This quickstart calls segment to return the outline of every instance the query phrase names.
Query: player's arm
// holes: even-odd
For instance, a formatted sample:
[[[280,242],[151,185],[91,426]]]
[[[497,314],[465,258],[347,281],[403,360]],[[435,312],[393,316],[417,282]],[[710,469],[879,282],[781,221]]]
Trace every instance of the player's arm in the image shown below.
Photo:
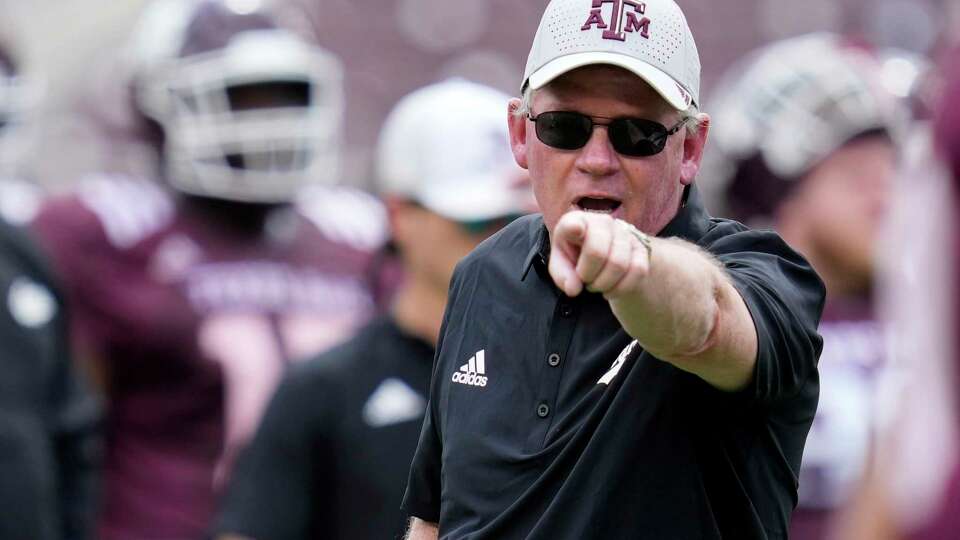
[[[213,528],[217,540],[269,539],[274,538],[306,538],[319,526],[332,518],[328,511],[337,496],[336,489],[327,480],[327,464],[332,462],[328,437],[335,437],[335,431],[327,420],[339,395],[323,378],[311,376],[310,369],[318,359],[294,367],[288,372],[272,397],[252,440],[240,455],[223,496]]]
[[[758,341],[757,332],[746,304],[718,261],[711,255],[693,244],[677,239],[642,238],[632,226],[606,215],[575,211],[562,216],[552,235],[553,246],[549,268],[555,283],[569,296],[576,296],[585,288],[592,292],[602,293],[626,331],[654,356],[700,377],[717,388],[728,391],[740,390],[750,382],[757,359]]]
[[[438,524],[425,521],[415,517],[413,517],[410,522],[410,526],[406,536],[406,540],[437,540],[439,535]]]

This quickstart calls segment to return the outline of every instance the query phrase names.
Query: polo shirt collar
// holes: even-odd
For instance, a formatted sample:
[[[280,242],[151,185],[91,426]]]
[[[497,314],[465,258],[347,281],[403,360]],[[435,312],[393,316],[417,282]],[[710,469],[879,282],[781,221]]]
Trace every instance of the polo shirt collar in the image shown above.
[[[538,216],[538,218],[530,222],[530,236],[534,239],[522,267],[521,281],[524,281],[535,263],[539,264],[545,269],[549,260],[550,248],[550,244],[549,235],[546,226],[544,225],[542,216]]]
[[[710,217],[704,206],[700,192],[696,184],[692,184],[687,191],[685,202],[677,214],[657,236],[665,238],[672,237],[677,237],[695,242],[707,232]],[[545,270],[549,261],[550,247],[549,234],[544,224],[542,216],[530,222],[529,237],[533,240],[528,253],[523,262],[521,277],[521,281],[525,280],[534,264],[540,264]]]
[[[675,217],[655,236],[663,238],[678,237],[695,243],[706,234],[711,219],[704,205],[700,191],[696,184],[691,184],[687,192],[685,202]]]

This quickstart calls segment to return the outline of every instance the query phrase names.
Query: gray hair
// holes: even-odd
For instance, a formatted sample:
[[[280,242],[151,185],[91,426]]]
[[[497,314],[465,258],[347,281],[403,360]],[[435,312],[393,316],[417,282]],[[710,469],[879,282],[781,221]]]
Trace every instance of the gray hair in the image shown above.
[[[689,134],[695,134],[700,128],[703,122],[703,118],[696,104],[691,104],[689,108],[680,112],[681,118],[684,122]],[[513,112],[513,115],[520,117],[525,117],[532,113],[532,104],[534,91],[528,84],[520,97],[520,103]]]

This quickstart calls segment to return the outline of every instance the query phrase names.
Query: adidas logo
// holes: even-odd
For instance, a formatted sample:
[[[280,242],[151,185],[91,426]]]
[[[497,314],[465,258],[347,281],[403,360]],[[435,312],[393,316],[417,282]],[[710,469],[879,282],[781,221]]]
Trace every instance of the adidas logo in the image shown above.
[[[480,350],[474,356],[469,359],[467,363],[460,367],[459,371],[455,372],[452,377],[452,382],[479,387],[486,387],[488,379],[485,375],[485,350]]]

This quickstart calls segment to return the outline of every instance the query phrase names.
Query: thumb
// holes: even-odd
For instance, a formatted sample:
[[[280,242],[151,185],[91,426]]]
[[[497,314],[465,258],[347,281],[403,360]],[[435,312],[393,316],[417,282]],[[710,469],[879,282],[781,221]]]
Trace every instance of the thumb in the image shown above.
[[[556,285],[569,297],[576,297],[583,290],[583,283],[576,271],[576,266],[587,231],[587,222],[581,212],[572,212],[563,216],[555,228],[551,239],[552,243],[550,259],[548,267],[549,272]]]

